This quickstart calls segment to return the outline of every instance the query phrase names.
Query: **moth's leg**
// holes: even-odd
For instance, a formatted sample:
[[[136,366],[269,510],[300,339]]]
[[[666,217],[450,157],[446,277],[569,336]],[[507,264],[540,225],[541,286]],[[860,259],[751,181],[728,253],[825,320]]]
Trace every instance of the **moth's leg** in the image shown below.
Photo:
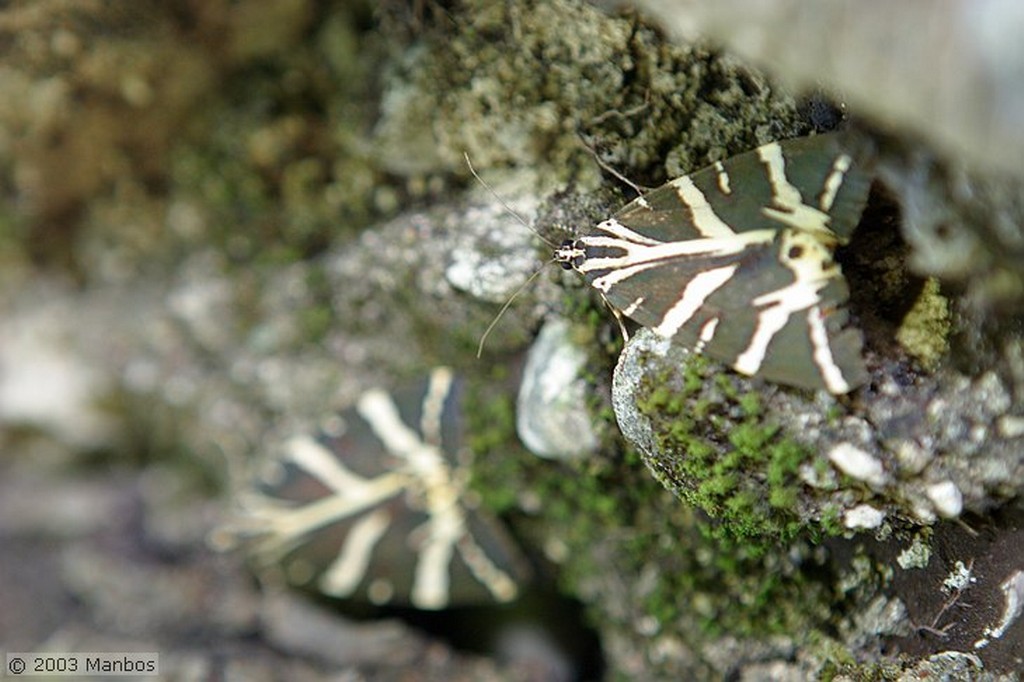
[[[599,292],[602,300],[614,316],[620,329],[620,333],[622,334],[624,344],[628,342],[630,338],[630,336],[624,322],[623,316],[619,310],[608,301],[604,294]]]

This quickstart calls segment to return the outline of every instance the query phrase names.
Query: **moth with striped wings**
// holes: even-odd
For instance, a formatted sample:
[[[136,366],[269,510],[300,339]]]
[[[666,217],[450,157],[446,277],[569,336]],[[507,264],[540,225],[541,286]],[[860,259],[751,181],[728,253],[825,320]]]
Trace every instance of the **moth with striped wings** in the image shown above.
[[[868,381],[861,353],[861,332],[847,325],[848,286],[833,256],[836,246],[848,240],[863,211],[871,179],[843,149],[838,134],[827,134],[768,144],[673,181],[637,198],[613,216],[597,225],[595,234],[564,242],[553,257],[564,267],[576,270],[622,315],[729,365],[736,371],[788,385],[843,394]]]
[[[229,532],[242,540],[259,566],[282,565],[289,582],[312,585],[329,596],[432,610],[458,605],[508,601],[515,598],[528,570],[520,552],[499,521],[478,508],[467,486],[469,470],[463,456],[458,382],[449,368],[434,368],[425,384],[391,394],[377,388],[364,392],[354,407],[340,414],[320,434],[292,438],[271,461],[251,491],[239,496],[242,517]]]

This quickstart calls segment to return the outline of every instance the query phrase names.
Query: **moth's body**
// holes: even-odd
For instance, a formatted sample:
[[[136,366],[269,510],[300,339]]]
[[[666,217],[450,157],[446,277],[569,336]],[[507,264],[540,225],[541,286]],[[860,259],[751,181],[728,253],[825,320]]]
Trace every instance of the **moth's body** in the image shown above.
[[[841,308],[848,298],[847,284],[833,256],[835,247],[848,238],[862,213],[870,182],[830,134],[767,145],[675,180],[636,199],[611,218],[597,225],[595,234],[564,242],[554,253],[555,260],[583,275],[620,313],[664,336],[731,365],[738,372],[796,386],[845,393],[866,381],[859,331],[845,327],[847,315]]]

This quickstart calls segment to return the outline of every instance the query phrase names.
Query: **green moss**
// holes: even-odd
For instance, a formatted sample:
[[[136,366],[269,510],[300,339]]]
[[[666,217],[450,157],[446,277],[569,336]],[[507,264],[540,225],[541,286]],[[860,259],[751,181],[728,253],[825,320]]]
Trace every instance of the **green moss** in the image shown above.
[[[938,281],[934,278],[929,278],[926,282],[915,304],[906,315],[896,335],[897,340],[910,354],[914,356],[927,368],[934,368],[948,348],[948,340],[951,323],[951,316],[947,299],[940,294]]]
[[[503,377],[493,375],[469,388],[469,420],[472,446],[476,454],[473,484],[490,508],[503,512],[515,525],[516,534],[536,547],[557,548],[557,577],[563,590],[591,604],[591,615],[603,631],[638,637],[636,644],[642,650],[649,636],[635,633],[637,618],[653,619],[659,632],[673,633],[698,647],[701,640],[721,636],[752,637],[810,631],[829,618],[833,604],[829,585],[808,579],[799,571],[779,570],[789,559],[790,548],[755,548],[749,543],[729,542],[696,510],[673,496],[648,472],[640,452],[614,437],[593,457],[566,463],[540,460],[514,445],[514,404],[510,393],[501,390]],[[723,501],[722,514],[741,512],[759,502],[736,472],[723,471],[705,481],[707,496]],[[706,446],[703,466],[714,469],[716,448]],[[753,433],[742,439],[745,448],[764,441]],[[525,515],[519,507],[526,499],[534,501]],[[676,402],[669,391],[661,399]],[[735,465],[746,457],[741,452]]]
[[[718,396],[717,403],[704,394],[706,361],[696,356],[682,371],[682,384],[670,377],[650,381],[641,387],[637,403],[641,413],[651,419],[656,436],[658,449],[667,454],[655,465],[665,471],[673,492],[721,522],[714,530],[721,537],[743,538],[750,543],[772,543],[794,537],[803,527],[795,508],[800,488],[799,467],[812,459],[808,450],[782,433],[777,425],[763,422],[759,395],[739,392],[729,376],[723,373],[716,375],[713,381]]]
[[[757,417],[761,412],[761,401],[760,397],[757,393],[752,392],[739,396],[738,403],[745,416],[752,417]]]
[[[783,439],[770,449],[770,455],[767,468],[767,482],[772,486],[783,486],[791,482],[792,478],[802,464],[806,461],[808,454],[803,447],[788,439]]]
[[[819,524],[823,531],[826,535],[835,536],[841,535],[844,531],[841,521],[842,515],[842,511],[838,506],[832,505],[828,505],[822,512]]]
[[[336,322],[336,315],[332,303],[333,291],[330,283],[322,267],[317,264],[313,264],[306,271],[305,283],[308,293],[309,304],[302,307],[297,311],[297,318],[302,330],[302,338],[311,344],[323,339]]]
[[[806,581],[798,572],[778,573],[778,563],[788,561],[785,552],[730,541],[691,507],[670,494],[642,464],[641,453],[618,440],[610,440],[600,454],[563,464],[542,460],[507,445],[514,426],[512,398],[482,399],[478,393],[473,399],[473,421],[487,426],[473,432],[472,442],[478,461],[474,483],[492,508],[512,511],[525,496],[540,503],[529,515],[514,515],[519,533],[545,547],[562,547],[558,576],[565,591],[593,601],[603,629],[616,626],[621,632],[632,632],[637,614],[657,620],[659,630],[683,633],[691,641],[724,633],[746,636],[802,631],[810,623],[828,618],[830,603],[827,587]],[[749,450],[778,438],[749,428],[728,460],[733,468],[716,468],[716,448],[709,443],[697,444],[694,457],[710,472],[701,494],[715,503],[723,517],[748,516],[753,508],[767,507],[757,492],[745,484],[738,467],[749,457]],[[617,597],[633,606],[625,621],[613,626],[605,608],[609,595],[602,586],[607,579],[624,588],[633,582],[615,582],[614,576],[656,576],[637,594]],[[658,393],[659,399],[684,407],[670,391]],[[779,607],[799,601],[801,609]],[[780,467],[789,459],[779,456]],[[759,529],[749,527],[748,536]],[[790,536],[796,530],[785,527]]]
[[[505,383],[499,369],[492,369],[492,374],[482,382],[474,381],[466,389],[464,417],[466,421],[467,444],[473,455],[473,478],[470,484],[480,496],[484,505],[497,513],[504,513],[515,508],[524,486],[526,467],[532,457],[519,446],[515,430],[515,401],[511,394],[500,389]]]
[[[798,499],[797,493],[794,489],[785,487],[778,487],[771,489],[769,495],[769,503],[773,508],[783,510],[788,509],[792,509],[795,505]]]
[[[827,682],[837,679],[853,682],[893,682],[900,679],[905,679],[904,672],[899,664],[894,662],[864,663],[859,663],[852,661],[834,662],[830,661],[820,673],[820,679]]]
[[[202,144],[184,145],[173,152],[168,169],[172,183],[185,201],[202,206],[210,230],[203,236],[229,254],[238,263],[288,264],[323,250],[342,231],[353,231],[378,217],[370,191],[356,192],[354,179],[368,175],[368,162],[336,144],[326,144],[320,157],[290,158],[299,151],[289,147],[301,145],[300,137],[313,134],[312,130],[295,130],[299,120],[289,117],[269,118],[246,107],[252,105],[228,100],[217,101],[192,125],[205,130]],[[240,80],[251,88],[250,97],[257,97],[268,74],[254,74]],[[261,145],[275,150],[274,157],[262,158]],[[335,182],[334,174],[344,174],[346,183]],[[277,93],[265,93],[266,97],[281,96]]]

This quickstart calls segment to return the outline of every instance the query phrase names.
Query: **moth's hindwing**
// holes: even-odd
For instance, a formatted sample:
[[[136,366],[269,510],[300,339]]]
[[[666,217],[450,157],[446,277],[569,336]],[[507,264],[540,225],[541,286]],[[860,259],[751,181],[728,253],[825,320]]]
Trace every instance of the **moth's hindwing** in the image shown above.
[[[437,368],[424,386],[392,395],[377,389],[366,392],[353,408],[338,415],[329,428],[313,437],[296,437],[284,445],[243,507],[250,520],[250,551],[259,564],[281,564],[291,582],[312,586],[332,596],[427,609],[512,600],[529,573],[520,551],[498,520],[474,507],[467,492],[468,464],[462,460],[458,386],[447,368]]]
[[[617,309],[638,323],[727,363],[740,372],[800,387],[844,393],[867,381],[859,331],[845,327],[848,290],[838,264],[833,261],[834,247],[852,234],[866,201],[871,180],[842,149],[835,134],[770,144],[670,182],[630,203],[612,218],[597,225],[597,231],[556,252],[556,258],[578,270]]]

